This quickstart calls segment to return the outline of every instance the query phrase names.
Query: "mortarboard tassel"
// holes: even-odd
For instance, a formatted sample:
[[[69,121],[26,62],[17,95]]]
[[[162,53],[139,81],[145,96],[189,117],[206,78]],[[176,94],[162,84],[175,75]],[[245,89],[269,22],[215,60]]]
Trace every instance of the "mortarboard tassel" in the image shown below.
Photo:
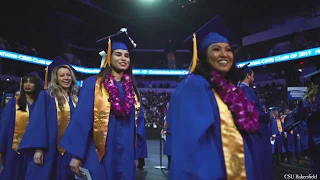
[[[192,61],[191,65],[189,69],[190,73],[193,73],[196,67],[198,59],[197,44],[196,35],[197,34],[193,33],[193,54]]]
[[[48,65],[45,69],[45,76],[44,89],[47,89],[48,85]]]
[[[103,66],[104,69],[107,65],[110,66],[111,61],[110,63],[111,59],[111,40],[109,36],[108,45],[108,49],[106,59]]]

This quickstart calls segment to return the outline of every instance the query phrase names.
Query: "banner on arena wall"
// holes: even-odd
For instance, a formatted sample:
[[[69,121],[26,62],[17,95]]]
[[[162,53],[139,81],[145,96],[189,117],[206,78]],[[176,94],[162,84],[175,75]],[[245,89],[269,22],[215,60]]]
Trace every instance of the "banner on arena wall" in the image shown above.
[[[301,100],[305,94],[307,90],[307,87],[289,87],[287,88],[288,96],[288,100]]]
[[[249,67],[261,66],[271,64],[288,61],[320,55],[320,47],[316,48],[308,49],[305,50],[274,56],[253,60],[237,63],[237,67],[241,67],[246,64],[250,63]],[[31,56],[26,55],[8,51],[0,50],[0,57],[30,63],[44,66],[48,66],[52,61],[47,59]],[[133,69],[133,75],[151,75],[174,76],[183,76],[189,74],[189,71],[181,69],[180,70],[174,69]],[[85,74],[98,74],[101,68],[91,68],[72,65],[76,71]]]

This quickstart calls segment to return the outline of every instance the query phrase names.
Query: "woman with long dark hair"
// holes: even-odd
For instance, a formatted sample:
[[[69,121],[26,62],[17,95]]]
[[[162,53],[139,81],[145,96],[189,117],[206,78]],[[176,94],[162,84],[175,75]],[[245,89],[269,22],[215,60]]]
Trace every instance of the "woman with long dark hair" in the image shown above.
[[[258,112],[254,109],[254,104],[248,101],[245,94],[237,85],[239,78],[235,63],[228,30],[219,16],[217,16],[184,42],[190,44],[194,52],[189,75],[178,85],[171,98],[167,118],[168,125],[171,129],[172,143],[172,160],[168,179],[175,180],[226,179],[242,179],[255,180],[259,179],[259,173],[256,169],[256,159],[252,150],[254,145],[250,134],[256,132],[259,126],[258,117]]]
[[[78,176],[82,176],[80,170],[80,166],[89,170],[93,179],[106,179],[110,180],[119,179],[126,179],[130,180],[135,178],[135,163],[137,159],[135,156],[135,150],[137,134],[143,135],[144,123],[137,123],[140,110],[140,95],[134,80],[130,55],[130,51],[136,46],[125,30],[121,32],[98,41],[98,44],[106,51],[106,58],[102,63],[102,68],[99,74],[85,80],[79,96],[79,102],[70,124],[61,143],[62,147],[75,156],[70,163],[72,171]]]
[[[33,156],[33,160],[29,163],[25,180],[70,180],[75,179],[74,175],[68,167],[70,161],[73,156],[58,145],[69,123],[78,100],[78,87],[76,78],[74,74],[74,70],[65,60],[58,56],[47,68],[45,83],[46,89],[40,93],[27,129],[19,147],[19,150],[25,152],[32,152]],[[51,75],[50,82],[47,87],[48,79],[47,75]]]
[[[5,108],[1,122],[0,137],[0,148],[1,158],[4,164],[4,169],[0,175],[0,179],[20,180],[25,178],[28,163],[32,158],[32,154],[18,151],[19,145],[28,125],[31,115],[33,111],[35,102],[37,101],[38,95],[41,91],[41,87],[39,78],[33,75],[29,75],[22,78],[21,83],[20,91],[20,95],[18,99],[14,98],[11,98]]]

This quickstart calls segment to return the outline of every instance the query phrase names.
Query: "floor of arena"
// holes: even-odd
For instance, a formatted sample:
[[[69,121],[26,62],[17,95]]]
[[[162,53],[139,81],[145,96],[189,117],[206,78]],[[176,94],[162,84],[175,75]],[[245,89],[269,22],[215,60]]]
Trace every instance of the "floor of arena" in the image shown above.
[[[147,141],[148,149],[148,158],[145,159],[146,167],[145,165],[144,171],[141,171],[137,170],[136,176],[136,180],[166,180],[167,178],[168,171],[164,170],[155,169],[154,166],[159,166],[160,164],[160,157],[159,159],[160,153],[160,144],[159,140],[149,140]],[[307,160],[303,159],[301,164],[296,164],[298,163],[294,162],[291,164],[281,164],[281,165],[274,168],[274,179],[276,180],[280,180],[284,179],[284,175],[287,174],[297,174],[308,175],[310,172],[310,162]],[[163,161],[163,166],[167,166],[167,158],[165,155],[162,157]]]

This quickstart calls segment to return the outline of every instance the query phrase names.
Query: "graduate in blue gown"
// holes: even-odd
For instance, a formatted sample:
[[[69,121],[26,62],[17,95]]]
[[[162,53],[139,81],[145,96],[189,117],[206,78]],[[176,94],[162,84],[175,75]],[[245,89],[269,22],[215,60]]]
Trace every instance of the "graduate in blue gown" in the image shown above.
[[[248,99],[250,101],[254,103],[255,107],[259,112],[259,121],[260,125],[259,130],[253,137],[255,141],[256,155],[258,159],[260,167],[260,171],[263,172],[269,172],[261,177],[261,179],[272,180],[273,178],[272,153],[272,152],[270,140],[270,131],[269,127],[270,119],[270,114],[266,112],[265,112],[259,99],[255,94],[253,88],[252,88],[254,80],[254,72],[249,66],[248,68],[248,64],[241,68],[241,81],[239,85],[244,92],[245,92]]]
[[[71,180],[75,178],[69,167],[69,162],[71,161],[72,155],[59,146],[59,143],[68,125],[76,104],[78,100],[77,96],[78,90],[77,82],[73,72],[74,70],[67,62],[60,57],[58,57],[46,68],[47,74],[51,74],[51,80],[47,88],[47,76],[45,82],[46,90],[42,91],[41,92],[35,105],[33,113],[31,117],[29,125],[18,149],[23,152],[33,152],[33,160],[28,166],[26,176],[26,180]]]
[[[163,152],[166,156],[167,155],[168,162],[168,166],[167,166],[166,170],[169,170],[171,165],[171,160],[172,150],[171,146],[172,142],[171,130],[169,126],[168,128],[168,124],[166,116],[165,115],[164,119],[162,132],[161,133],[165,134],[166,139],[164,141]],[[166,107],[168,110],[169,106],[169,102]]]
[[[21,82],[21,86],[20,95],[18,99],[12,97],[5,108],[1,122],[0,129],[0,148],[1,158],[3,162],[4,166],[2,173],[0,173],[0,179],[20,180],[24,180],[28,164],[31,159],[32,161],[32,154],[27,152],[19,152],[18,149],[19,145],[28,125],[29,119],[33,112],[34,108],[34,104],[37,100],[37,99],[42,87],[40,84],[39,76],[32,75],[28,75],[22,78]]]
[[[298,128],[300,138],[301,154],[303,157],[307,159],[309,155],[308,151],[309,147],[308,136],[308,129],[306,121],[302,121],[301,124],[299,124],[297,128]]]
[[[275,140],[274,147],[275,162],[278,166],[280,164],[280,160],[282,164],[283,163],[285,159],[285,148],[284,143],[285,133],[283,129],[283,122],[279,116],[279,108],[277,107],[272,107],[268,109],[270,109],[272,114],[271,121],[271,136],[272,140]]]
[[[296,159],[296,160],[299,164],[301,163],[300,158],[301,149],[300,144],[300,134],[298,126],[295,127],[295,128],[289,131],[285,131],[285,137],[284,142],[287,160],[289,164],[291,164],[293,157],[294,155]],[[285,121],[285,117],[291,113],[290,109],[286,108],[284,108],[284,114],[281,118],[283,122]]]
[[[145,165],[145,158],[149,157],[148,156],[147,149],[146,137],[145,118],[145,113],[142,108],[140,108],[140,112],[138,118],[137,127],[139,127],[137,130],[136,150],[136,159],[138,159],[138,163],[137,167],[139,170],[143,170]]]
[[[7,92],[3,92],[2,98],[1,99],[1,103],[0,108],[1,106],[0,111],[0,121],[1,123],[1,118],[4,111],[6,105],[10,99],[11,97],[12,99],[14,95],[11,93]]]
[[[84,81],[79,97],[79,102],[70,124],[61,142],[62,147],[75,156],[72,160],[70,164],[72,171],[78,176],[82,176],[78,169],[81,167],[88,169],[93,179],[113,180],[117,179],[126,180],[131,180],[135,178],[135,150],[136,132],[141,132],[145,127],[143,123],[137,124],[138,116],[140,109],[140,96],[133,77],[132,68],[130,61],[130,51],[136,46],[127,33],[125,28],[118,33],[97,41],[100,46],[104,49],[106,58],[102,62],[102,68],[100,72],[97,76],[90,77]]]
[[[189,48],[194,50],[189,75],[180,83],[173,93],[170,102],[167,119],[172,135],[172,160],[169,175],[169,180],[238,179],[256,180],[260,178],[259,169],[257,165],[257,160],[254,154],[254,141],[250,134],[257,132],[259,125],[258,118],[258,112],[254,109],[254,104],[248,101],[245,94],[237,85],[239,79],[238,70],[235,64],[233,54],[231,47],[232,43],[228,30],[223,23],[221,17],[217,16],[214,18],[185,41]]]
[[[309,140],[309,147],[310,155],[312,162],[312,173],[317,174],[319,177],[320,173],[320,130],[319,132],[320,127],[320,123],[319,119],[320,115],[320,70],[316,71],[304,77],[306,78],[310,78],[311,84],[310,84],[304,97],[304,105],[306,108],[308,113],[306,118],[305,119],[307,123],[309,137],[308,142]],[[300,120],[302,119],[298,119],[296,120]]]

